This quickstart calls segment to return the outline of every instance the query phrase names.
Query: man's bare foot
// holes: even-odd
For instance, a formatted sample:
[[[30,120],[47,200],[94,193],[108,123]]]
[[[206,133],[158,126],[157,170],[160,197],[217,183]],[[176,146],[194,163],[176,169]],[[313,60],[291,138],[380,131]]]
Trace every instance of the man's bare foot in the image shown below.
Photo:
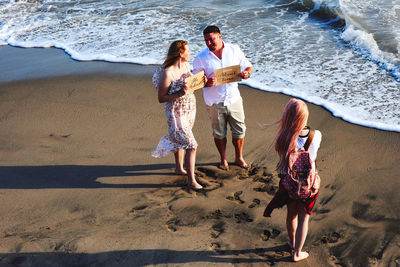
[[[294,262],[297,262],[305,259],[309,257],[309,253],[305,252],[300,252],[296,253],[296,252],[294,253],[292,258]]]
[[[175,173],[178,175],[186,175],[187,174],[186,170],[182,169],[175,169]]]
[[[247,169],[249,168],[249,165],[242,159],[238,159],[240,160],[235,160],[235,164],[242,168]]]
[[[203,186],[196,182],[192,182],[194,183],[188,183],[188,185],[191,189],[198,190],[203,189]]]

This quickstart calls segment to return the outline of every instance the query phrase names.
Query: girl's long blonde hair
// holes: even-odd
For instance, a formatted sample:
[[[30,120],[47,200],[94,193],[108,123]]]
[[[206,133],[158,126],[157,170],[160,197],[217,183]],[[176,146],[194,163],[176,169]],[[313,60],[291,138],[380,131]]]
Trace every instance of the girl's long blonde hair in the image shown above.
[[[275,141],[275,149],[279,156],[280,160],[277,167],[277,172],[283,173],[287,170],[288,164],[288,160],[290,153],[295,151],[296,147],[297,140],[302,130],[305,126],[307,122],[309,113],[306,103],[301,100],[292,98],[289,101],[284,110],[282,117],[278,122],[280,122],[280,128]]]
[[[179,59],[180,55],[180,54],[185,52],[185,46],[188,44],[187,41],[181,40],[175,40],[170,46],[168,51],[167,56],[163,64],[163,67],[166,68],[172,65]]]

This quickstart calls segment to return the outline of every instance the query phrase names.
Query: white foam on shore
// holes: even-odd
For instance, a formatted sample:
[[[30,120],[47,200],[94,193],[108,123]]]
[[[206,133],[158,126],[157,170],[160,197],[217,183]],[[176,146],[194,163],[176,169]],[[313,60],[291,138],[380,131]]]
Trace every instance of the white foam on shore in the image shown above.
[[[361,114],[365,111],[361,107],[357,108],[349,108],[339,104],[330,102],[323,99],[317,96],[311,96],[303,93],[299,90],[295,90],[284,87],[273,87],[264,85],[256,81],[251,80],[239,82],[240,83],[256,89],[262,90],[267,92],[280,93],[302,99],[310,103],[323,107],[332,113],[333,116],[340,118],[350,123],[351,123],[366,127],[389,131],[400,132],[400,125],[390,125],[383,123],[370,121],[368,118],[363,119],[356,116],[353,114]]]
[[[269,92],[283,93],[284,94],[302,99],[306,101],[323,107],[330,111],[333,116],[341,118],[346,121],[363,126],[375,128],[384,130],[400,132],[400,125],[391,124],[371,121],[368,117],[364,119],[359,117],[366,111],[361,108],[349,108],[340,104],[328,101],[317,96],[309,94],[299,88],[292,88],[293,84],[289,81],[276,76],[276,79],[280,80],[287,85],[282,87],[278,86],[269,86],[257,81],[257,77],[253,75],[252,80],[240,82],[241,83],[256,89]],[[147,57],[121,58],[111,55],[99,55],[83,54],[76,52],[54,45],[35,46],[31,44],[23,43],[18,43],[14,44],[9,44],[19,47],[33,48],[36,47],[53,47],[62,49],[74,59],[80,61],[90,61],[97,60],[115,63],[130,63],[148,65],[161,64],[161,60]]]

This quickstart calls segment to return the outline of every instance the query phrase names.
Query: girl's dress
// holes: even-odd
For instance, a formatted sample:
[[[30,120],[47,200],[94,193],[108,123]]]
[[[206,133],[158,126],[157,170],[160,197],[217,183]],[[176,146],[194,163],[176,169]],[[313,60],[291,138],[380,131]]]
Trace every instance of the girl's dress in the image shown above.
[[[156,150],[152,152],[152,156],[158,158],[163,157],[172,152],[176,152],[180,149],[190,149],[197,148],[198,145],[194,137],[192,130],[194,124],[196,112],[196,99],[192,91],[170,102],[165,102],[165,110],[169,131],[167,135],[163,136],[160,140]],[[168,94],[172,94],[182,89],[186,78],[192,75],[190,71],[187,72],[180,77],[174,80],[169,87]],[[161,75],[164,70],[161,66],[155,72],[153,76],[152,81],[157,90]]]

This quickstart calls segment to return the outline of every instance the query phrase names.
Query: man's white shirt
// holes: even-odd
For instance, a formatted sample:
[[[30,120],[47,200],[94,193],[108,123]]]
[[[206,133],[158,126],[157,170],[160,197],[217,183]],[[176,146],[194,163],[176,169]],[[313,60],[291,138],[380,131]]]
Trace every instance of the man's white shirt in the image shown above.
[[[237,45],[226,43],[224,43],[224,46],[221,60],[211,51],[207,48],[197,55],[193,63],[193,73],[195,74],[201,71],[204,71],[207,78],[214,78],[214,70],[235,65],[240,65],[241,71],[252,66],[241,50]],[[216,86],[203,88],[203,94],[206,105],[211,106],[218,103],[224,103],[225,106],[232,104],[239,100],[241,96],[239,91],[237,82],[233,82]]]

